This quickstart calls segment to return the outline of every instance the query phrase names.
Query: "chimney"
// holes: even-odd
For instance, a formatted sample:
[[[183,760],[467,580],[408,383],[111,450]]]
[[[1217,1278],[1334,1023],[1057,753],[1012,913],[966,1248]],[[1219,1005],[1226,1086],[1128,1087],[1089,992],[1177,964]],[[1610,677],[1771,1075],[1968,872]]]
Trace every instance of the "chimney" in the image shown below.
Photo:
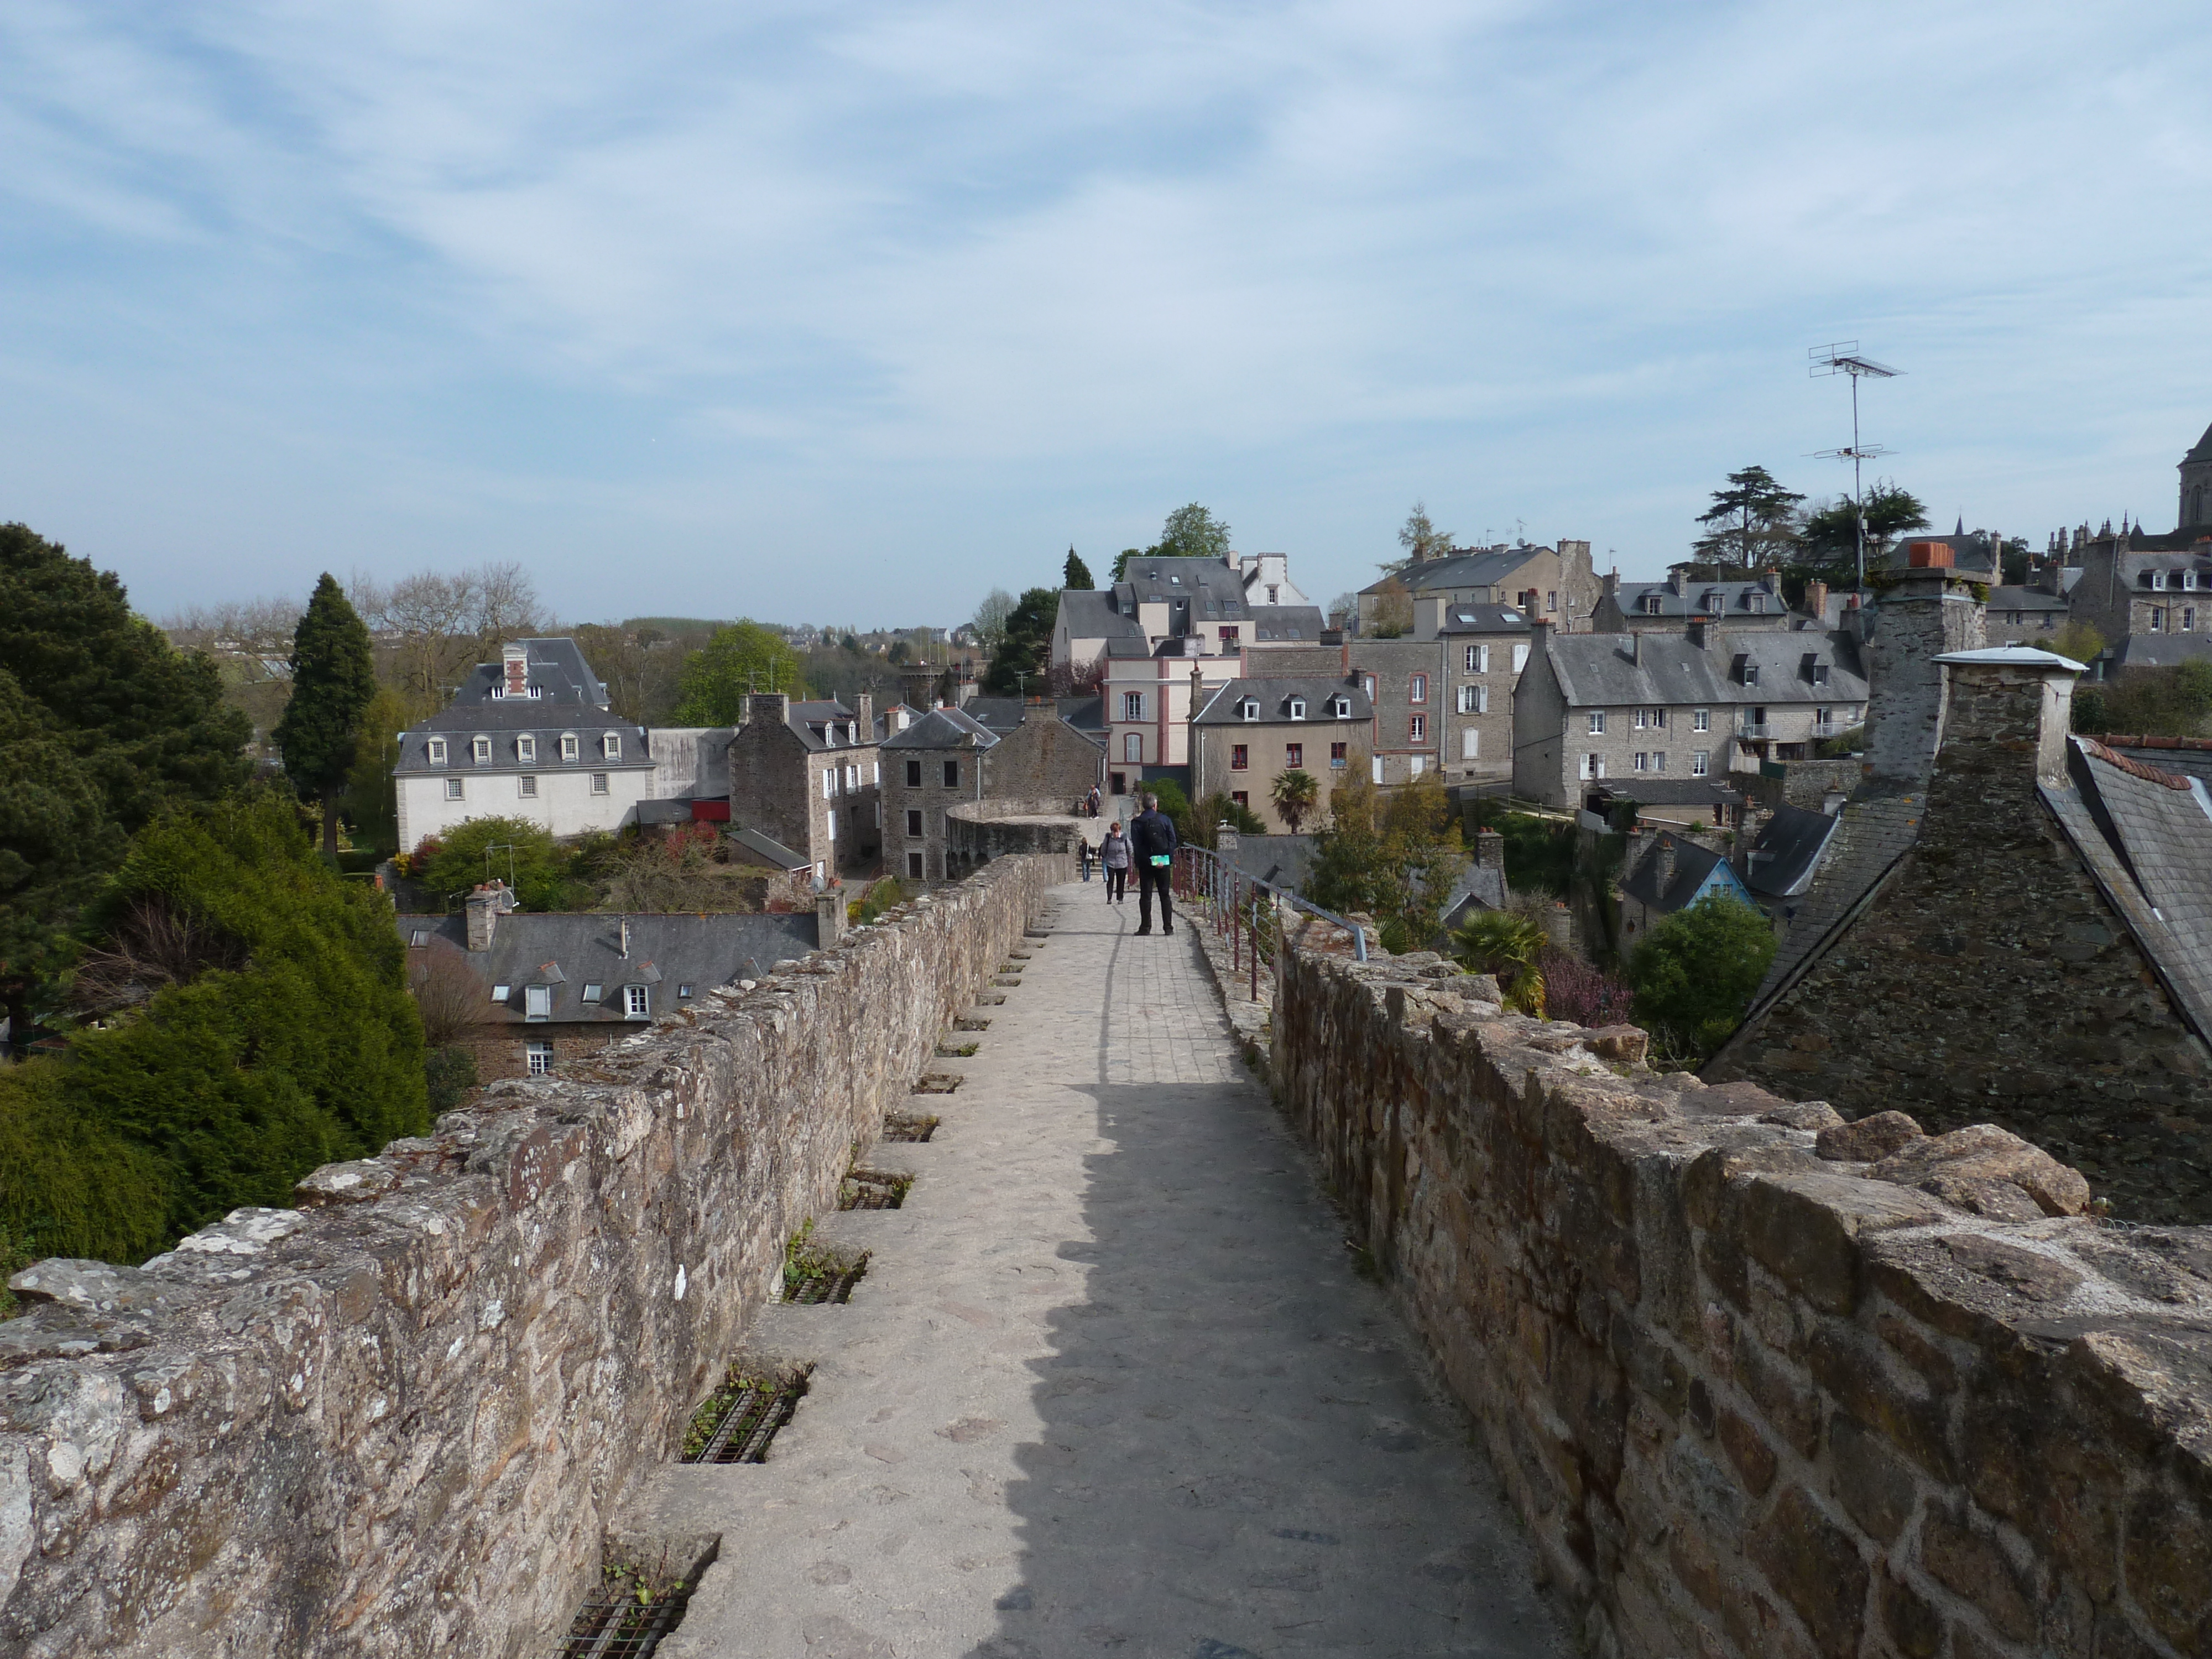
[[[1943,653],[1934,659],[1948,676],[1940,751],[1933,767],[1936,779],[1967,787],[1977,802],[1987,796],[1990,781],[2004,778],[2016,783],[2024,799],[2039,783],[2060,784],[2065,780],[2072,695],[2081,665],[2055,653],[2030,647],[2008,647]]]
[[[631,939],[631,927],[629,918],[626,915],[620,919],[618,933],[618,956],[624,960],[629,959]]]
[[[1234,864],[1241,845],[1240,832],[1224,821],[1217,825],[1215,851],[1226,862]]]
[[[1917,569],[1951,568],[1954,567],[1954,551],[1949,542],[1932,540],[1909,541],[1905,546],[1907,568]]]
[[[1864,658],[1869,687],[1865,744],[1865,775],[1909,790],[1925,787],[1941,740],[1944,714],[1944,669],[1936,659],[1942,655],[1979,649],[1985,642],[1985,613],[1968,582],[1948,566],[1948,544],[1928,544],[1944,551],[1911,558],[1893,586],[1883,592],[1868,624]]]
[[[1676,864],[1676,845],[1674,838],[1671,834],[1663,833],[1656,838],[1652,856],[1656,865],[1656,891],[1662,901],[1672,883]]]
[[[526,698],[528,694],[527,662],[527,647],[525,642],[514,641],[505,645],[502,649],[503,696]]]
[[[1630,653],[1632,663],[1641,666],[1642,631],[1632,631],[1630,635]]]
[[[1803,608],[1807,614],[1820,621],[1824,621],[1828,597],[1828,588],[1824,580],[1816,578],[1808,580],[1803,597]]]
[[[1494,830],[1484,829],[1478,831],[1475,837],[1474,864],[1477,868],[1503,870],[1504,866],[1504,839],[1501,833]]]
[[[1703,616],[1693,616],[1687,621],[1686,637],[1692,646],[1702,650],[1710,648],[1711,629],[1710,620]]]
[[[1666,586],[1674,597],[1681,597],[1686,591],[1686,579],[1684,572],[1678,568],[1670,570],[1667,579]]]
[[[788,723],[790,699],[788,694],[781,692],[753,692],[748,694],[745,703],[747,723],[763,720],[778,725]]]
[[[467,947],[471,952],[488,951],[491,947],[498,915],[512,908],[511,896],[503,883],[496,881],[477,885],[465,901]]]
[[[863,745],[875,742],[875,714],[872,692],[861,692],[855,700],[858,742]]]
[[[817,940],[817,949],[829,949],[838,944],[844,935],[848,915],[842,884],[830,886],[815,896]]]
[[[1604,575],[1601,579],[1602,596],[1617,598],[1620,579],[1617,568]]]

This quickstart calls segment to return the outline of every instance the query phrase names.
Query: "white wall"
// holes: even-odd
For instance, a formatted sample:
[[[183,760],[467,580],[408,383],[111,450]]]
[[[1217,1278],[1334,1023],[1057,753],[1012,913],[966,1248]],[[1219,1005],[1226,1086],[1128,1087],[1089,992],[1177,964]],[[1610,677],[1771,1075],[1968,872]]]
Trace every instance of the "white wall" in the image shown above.
[[[728,794],[727,749],[735,728],[654,728],[648,732],[649,750],[655,765],[649,799],[674,799],[697,797],[723,797]]]
[[[609,793],[593,795],[589,769],[536,772],[538,793],[534,799],[520,796],[517,773],[475,770],[461,774],[465,798],[457,801],[445,799],[446,775],[410,775],[397,779],[399,841],[403,849],[410,850],[426,836],[439,835],[469,819],[492,817],[520,817],[542,825],[557,837],[595,830],[616,831],[633,823],[638,801],[655,798],[655,772],[634,769],[608,771]]]

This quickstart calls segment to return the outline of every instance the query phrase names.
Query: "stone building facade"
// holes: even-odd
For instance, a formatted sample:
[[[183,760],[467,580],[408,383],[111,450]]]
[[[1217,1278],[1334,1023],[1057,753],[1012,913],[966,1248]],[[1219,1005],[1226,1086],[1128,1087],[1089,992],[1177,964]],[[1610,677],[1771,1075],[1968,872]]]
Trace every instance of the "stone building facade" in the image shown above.
[[[1516,686],[1530,655],[1534,631],[1526,617],[1512,606],[1439,601],[1416,606],[1416,634],[1432,629],[1442,647],[1443,730],[1440,764],[1447,778],[1468,781],[1510,777],[1512,769],[1513,711]]]
[[[927,712],[883,744],[885,872],[909,881],[940,882],[952,878],[948,856],[948,812],[953,806],[981,801],[984,793],[983,757],[1002,740],[963,710],[945,706]]]
[[[1360,637],[1346,641],[1351,672],[1371,708],[1371,726],[1364,739],[1373,782],[1395,787],[1438,769],[1447,738],[1447,714],[1453,696],[1445,672],[1445,647],[1432,631],[1425,639],[1415,635],[1388,639]]]
[[[1373,727],[1372,708],[1355,678],[1238,679],[1216,691],[1200,708],[1191,726],[1193,800],[1220,791],[1252,811],[1273,834],[1290,830],[1271,797],[1277,780],[1287,770],[1303,770],[1316,781],[1317,799],[1300,827],[1310,830],[1326,820],[1332,793],[1353,769],[1367,765],[1364,747]]]
[[[807,858],[824,881],[844,872],[865,872],[878,861],[883,842],[878,725],[870,696],[862,694],[855,708],[835,701],[794,701],[783,693],[753,693],[747,697],[747,719],[727,749],[731,823],[755,830]]]
[[[1554,548],[1522,544],[1468,550],[1414,562],[1360,591],[1358,596],[1357,634],[1371,638],[1389,608],[1428,599],[1512,606],[1533,621],[1540,619],[1562,632],[1589,632],[1601,593],[1587,540],[1561,539]]]

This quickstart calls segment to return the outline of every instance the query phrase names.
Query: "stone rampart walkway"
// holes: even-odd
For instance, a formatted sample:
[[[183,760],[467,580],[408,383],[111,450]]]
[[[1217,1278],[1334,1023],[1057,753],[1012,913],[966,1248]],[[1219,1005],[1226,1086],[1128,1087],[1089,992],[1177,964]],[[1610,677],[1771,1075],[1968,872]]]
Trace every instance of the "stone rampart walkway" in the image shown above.
[[[1459,1413],[1435,1398],[1379,1290],[1360,1279],[1304,1156],[1237,1059],[1188,925],[1172,937],[1134,938],[1136,904],[1109,908],[1096,882],[1060,888],[1018,986],[1006,988],[973,1057],[938,1062],[963,1078],[956,1093],[915,1100],[944,1121],[930,1144],[879,1147],[862,1162],[915,1171],[903,1208],[825,1217],[823,1231],[872,1254],[848,1306],[770,1309],[748,1340],[757,1351],[812,1361],[811,1390],[761,1466],[672,1467],[656,1480],[645,1524],[670,1534],[720,1534],[721,1550],[663,1654],[669,1659],[968,1659],[1095,1656],[1199,1659],[1565,1654],[1550,1607],[1532,1585],[1531,1556]]]

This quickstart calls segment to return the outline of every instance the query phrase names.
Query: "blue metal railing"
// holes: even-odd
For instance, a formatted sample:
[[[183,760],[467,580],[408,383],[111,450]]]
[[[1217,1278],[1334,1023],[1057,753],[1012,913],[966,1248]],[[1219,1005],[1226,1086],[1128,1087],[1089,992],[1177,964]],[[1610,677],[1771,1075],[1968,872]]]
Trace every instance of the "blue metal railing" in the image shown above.
[[[1262,946],[1261,894],[1271,896],[1265,918],[1272,922],[1282,906],[1307,914],[1344,929],[1353,937],[1355,960],[1364,963],[1368,958],[1364,927],[1310,902],[1294,891],[1250,875],[1208,849],[1184,845],[1177,849],[1174,871],[1176,892],[1182,897],[1206,899],[1214,931],[1231,939],[1233,971],[1243,971],[1249,960],[1251,998],[1257,1000],[1257,980]]]

